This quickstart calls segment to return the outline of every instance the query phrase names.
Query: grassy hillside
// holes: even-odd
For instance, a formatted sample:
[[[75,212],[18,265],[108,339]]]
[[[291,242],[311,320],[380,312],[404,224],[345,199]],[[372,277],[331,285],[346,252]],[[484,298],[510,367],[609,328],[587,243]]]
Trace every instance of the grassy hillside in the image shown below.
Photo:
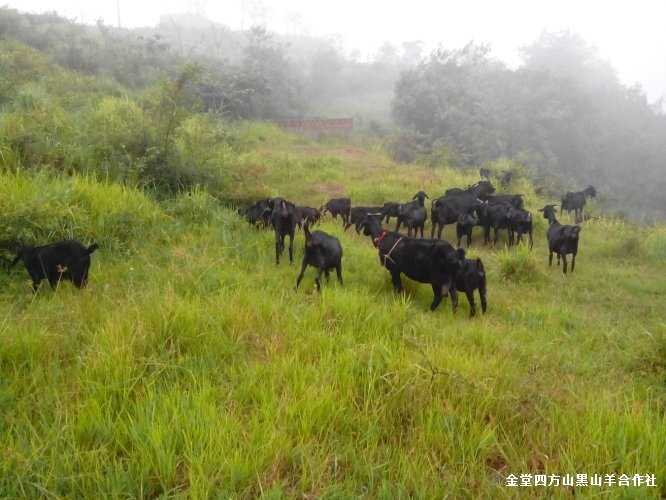
[[[546,262],[545,219],[536,219],[534,250],[497,248],[482,248],[478,235],[469,254],[482,258],[489,273],[489,311],[470,321],[465,298],[455,316],[447,299],[434,314],[429,311],[431,287],[404,280],[408,294],[397,297],[369,239],[326,219],[320,228],[339,237],[344,247],[342,287],[333,279],[317,295],[311,268],[297,293],[294,289],[304,241],[297,233],[295,264],[274,264],[274,235],[253,228],[201,190],[160,202],[141,192],[80,177],[61,178],[21,172],[0,175],[0,239],[44,242],[71,236],[102,245],[93,256],[90,287],[81,292],[65,282],[55,293],[45,286],[33,296],[22,267],[0,273],[0,435],[3,457],[0,473],[0,496],[5,497],[367,497],[568,497],[576,494],[632,498],[666,496],[666,336],[663,313],[666,267],[666,227],[637,227],[604,217],[584,225],[576,270],[567,277]],[[380,151],[339,140],[320,141],[267,135],[226,166],[240,176],[228,194],[233,200],[277,193],[296,202],[318,206],[329,197],[345,194],[360,204],[409,199],[419,188],[436,197],[449,187],[469,184],[476,177],[443,167],[434,169],[392,164]],[[586,474],[655,474],[657,487],[609,486],[507,487],[506,476]],[[533,211],[547,201],[533,195],[528,180],[519,179],[513,189],[526,194],[526,206]],[[443,235],[453,241],[452,226]]]

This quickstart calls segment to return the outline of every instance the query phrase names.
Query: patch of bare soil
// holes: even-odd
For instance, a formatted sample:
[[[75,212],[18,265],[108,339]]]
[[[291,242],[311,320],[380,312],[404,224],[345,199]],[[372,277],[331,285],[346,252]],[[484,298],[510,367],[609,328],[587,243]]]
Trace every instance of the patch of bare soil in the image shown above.
[[[326,183],[318,183],[313,186],[315,191],[326,194],[331,198],[338,198],[343,196],[345,192],[344,186],[336,184]]]

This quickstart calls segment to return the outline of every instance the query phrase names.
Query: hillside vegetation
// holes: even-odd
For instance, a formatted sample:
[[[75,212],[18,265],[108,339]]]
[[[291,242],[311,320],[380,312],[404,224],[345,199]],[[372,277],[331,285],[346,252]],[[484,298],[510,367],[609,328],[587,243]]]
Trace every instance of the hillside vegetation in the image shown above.
[[[3,241],[43,242],[72,237],[102,245],[93,256],[90,286],[81,292],[65,282],[55,292],[44,286],[33,296],[21,265],[0,274],[0,432],[3,454],[0,478],[1,497],[321,497],[568,497],[574,494],[654,498],[666,495],[665,407],[666,343],[663,315],[666,231],[663,226],[639,226],[605,217],[593,206],[588,209],[601,218],[584,224],[576,270],[565,278],[559,269],[547,267],[546,221],[536,217],[534,251],[518,248],[483,248],[477,232],[469,255],[481,256],[488,271],[489,311],[470,321],[465,298],[454,316],[448,299],[432,314],[430,287],[405,280],[407,295],[395,296],[370,240],[327,219],[320,228],[339,237],[344,247],[342,287],[333,279],[317,295],[311,268],[297,293],[294,289],[304,242],[301,232],[296,236],[296,264],[275,263],[272,232],[254,229],[205,191],[196,188],[168,197],[86,176],[21,171],[0,174],[0,230]],[[396,164],[377,148],[366,148],[344,139],[315,140],[285,136],[263,125],[238,127],[229,175],[244,179],[232,185],[236,199],[279,194],[299,203],[317,206],[333,195],[349,194],[357,203],[409,199],[420,188],[433,197],[476,180],[475,176],[443,166],[435,168]],[[655,474],[657,486],[507,487],[508,475]],[[520,176],[511,189],[526,194],[526,207],[534,212],[547,201],[534,195],[528,180]],[[443,235],[453,241],[452,226]]]
[[[490,46],[470,43],[461,48],[440,46],[427,55],[421,42],[386,43],[371,60],[362,62],[344,52],[334,38],[279,35],[257,25],[238,33],[199,16],[165,16],[157,27],[134,30],[116,29],[99,20],[91,27],[53,14],[35,15],[0,7],[0,166],[17,160],[28,168],[42,164],[78,171],[103,171],[113,179],[178,188],[202,183],[219,192],[219,181],[207,166],[224,156],[216,147],[230,144],[215,120],[268,120],[299,117],[354,117],[355,132],[383,142],[394,159],[409,162],[447,157],[447,164],[471,169],[506,158],[528,170],[536,183],[553,187],[553,196],[594,185],[599,193],[597,203],[607,211],[644,221],[664,220],[666,117],[662,101],[650,102],[640,84],[627,86],[619,80],[617,72],[596,48],[574,32],[543,33],[521,52],[521,66],[512,69],[494,57]]]
[[[449,88],[475,90],[451,112],[427,117],[472,118],[472,124],[436,123],[440,131],[459,131],[460,138],[425,136],[419,127],[400,132],[377,122],[342,138],[287,136],[263,120],[303,112],[307,94],[316,109],[337,109],[331,96],[344,97],[349,106],[374,107],[391,93],[360,77],[368,72],[384,82],[397,77],[399,67],[342,63],[335,76],[324,72],[335,54],[322,49],[311,73],[291,72],[286,50],[260,27],[239,35],[219,32],[218,52],[201,47],[211,58],[187,58],[188,45],[175,50],[160,36],[78,25],[53,15],[31,16],[0,8],[0,334],[0,498],[144,498],[265,497],[468,498],[604,496],[628,498],[666,497],[666,332],[663,313],[666,263],[666,229],[663,225],[631,223],[602,210],[605,192],[587,207],[575,272],[566,275],[547,264],[546,223],[536,209],[559,200],[563,188],[550,178],[533,179],[536,164],[518,148],[504,155],[480,114],[468,115],[466,105],[482,111],[488,102],[510,104],[506,98],[485,100],[475,92],[505,73],[472,46],[458,54],[437,53],[422,65],[426,73],[406,73],[398,102],[407,122],[421,114],[408,106],[410,92],[432,81],[456,83]],[[505,235],[496,248],[482,247],[478,233],[468,255],[481,257],[488,272],[489,310],[471,321],[464,296],[455,315],[448,299],[432,314],[430,287],[405,280],[406,294],[397,297],[369,239],[327,218],[320,227],[342,241],[344,287],[334,279],[317,294],[311,268],[297,293],[294,289],[304,245],[302,233],[296,236],[296,263],[275,265],[273,233],[249,226],[235,211],[263,197],[276,195],[317,208],[330,197],[350,196],[356,205],[408,200],[421,188],[433,199],[448,189],[475,183],[479,166],[516,174],[510,192],[525,194],[526,207],[535,215],[535,249],[507,248]],[[19,244],[39,245],[69,238],[101,246],[92,256],[89,287],[80,291],[68,283],[32,294],[23,265],[7,268]],[[567,164],[576,171],[576,148],[567,148],[567,137],[587,144],[581,133],[596,122],[570,128],[575,104],[554,129],[547,126],[568,100],[567,81],[551,79],[547,71],[523,82],[547,89],[540,127],[531,127],[532,112],[499,122],[533,128],[552,167],[560,161],[548,141],[556,131],[558,150],[573,152]],[[626,106],[638,113],[612,113],[620,132],[625,123],[645,140],[648,161],[628,162],[636,179],[643,164],[658,174],[663,115],[651,111],[636,88]],[[558,476],[581,475],[654,475],[656,486],[507,486],[508,478],[522,474]],[[245,41],[224,64],[226,38]],[[642,151],[641,145],[628,148],[612,134],[603,139],[626,152]],[[291,77],[309,75],[312,85],[302,92]],[[310,91],[321,81],[332,84],[317,100]],[[625,192],[650,202],[638,183]],[[663,176],[643,177],[656,194]],[[183,30],[183,44],[201,36]],[[454,240],[452,226],[442,236]]]

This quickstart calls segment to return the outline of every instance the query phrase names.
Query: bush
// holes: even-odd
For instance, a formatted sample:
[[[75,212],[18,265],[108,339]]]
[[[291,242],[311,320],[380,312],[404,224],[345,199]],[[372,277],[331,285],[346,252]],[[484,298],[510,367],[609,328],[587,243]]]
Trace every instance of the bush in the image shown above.
[[[125,249],[143,241],[148,233],[167,220],[160,208],[140,191],[113,184],[102,184],[85,177],[76,176],[62,178],[43,172],[36,174],[22,172],[18,174],[0,174],[0,212],[3,216],[0,220],[0,251],[6,259],[14,252],[19,244],[40,245],[64,239],[78,239],[86,243],[94,241],[107,248]]]

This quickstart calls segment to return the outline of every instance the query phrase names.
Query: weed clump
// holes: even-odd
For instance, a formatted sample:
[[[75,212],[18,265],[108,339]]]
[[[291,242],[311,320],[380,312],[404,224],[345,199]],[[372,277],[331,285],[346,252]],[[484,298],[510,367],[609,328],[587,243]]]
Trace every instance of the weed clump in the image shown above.
[[[520,283],[533,283],[540,280],[542,276],[541,272],[537,267],[535,258],[525,245],[521,245],[515,250],[504,249],[498,256],[498,260],[500,265],[500,272],[502,279],[513,282]]]

